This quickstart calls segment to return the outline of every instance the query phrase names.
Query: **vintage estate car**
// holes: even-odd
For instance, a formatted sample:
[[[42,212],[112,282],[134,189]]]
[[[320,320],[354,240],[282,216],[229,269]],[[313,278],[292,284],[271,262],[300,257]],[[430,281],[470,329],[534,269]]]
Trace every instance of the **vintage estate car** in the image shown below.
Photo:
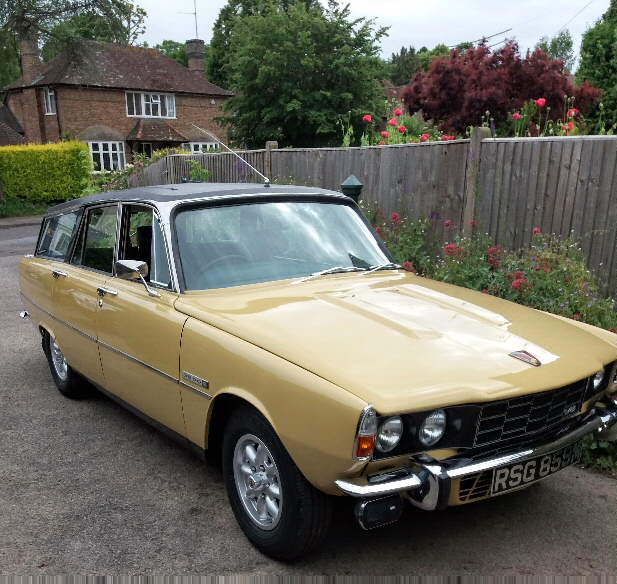
[[[334,495],[354,497],[357,522],[366,530],[398,520],[405,501],[427,511],[476,501],[521,489],[580,460],[582,438],[594,431],[607,440],[617,439],[617,335],[600,329],[483,294],[417,276],[398,267],[354,201],[338,192],[294,186],[245,184],[183,184],[141,188],[90,196],[51,207],[43,222],[34,254],[21,260],[20,282],[25,312],[42,336],[42,343],[56,387],[67,397],[80,397],[93,386],[200,453],[221,461],[229,500],[241,528],[256,547],[275,558],[294,559],[315,546],[326,534]]]

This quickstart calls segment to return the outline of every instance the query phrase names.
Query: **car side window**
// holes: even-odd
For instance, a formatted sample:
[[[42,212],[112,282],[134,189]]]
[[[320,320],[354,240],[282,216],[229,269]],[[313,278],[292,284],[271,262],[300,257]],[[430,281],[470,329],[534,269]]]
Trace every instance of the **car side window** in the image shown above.
[[[79,212],[73,212],[48,218],[44,222],[36,251],[36,255],[50,258],[61,261],[65,260],[78,220]]]
[[[120,259],[126,259],[142,261],[148,263],[148,275],[145,279],[152,283],[166,288],[170,287],[170,272],[163,233],[156,214],[152,208],[139,205],[126,205],[124,209],[124,235],[121,242],[120,250]]]
[[[117,205],[98,207],[89,210],[76,247],[72,263],[111,274],[113,270],[114,252],[117,239]]]

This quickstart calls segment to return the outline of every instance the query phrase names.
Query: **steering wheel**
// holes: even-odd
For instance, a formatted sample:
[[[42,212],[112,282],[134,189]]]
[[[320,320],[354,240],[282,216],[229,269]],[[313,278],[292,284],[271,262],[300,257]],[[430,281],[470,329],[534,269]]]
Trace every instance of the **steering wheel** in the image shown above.
[[[240,260],[241,262],[248,263],[250,262],[249,258],[243,255],[235,253],[219,256],[213,260],[209,262],[203,267],[203,271],[209,269],[223,262],[228,262],[231,258],[231,260],[236,261]]]

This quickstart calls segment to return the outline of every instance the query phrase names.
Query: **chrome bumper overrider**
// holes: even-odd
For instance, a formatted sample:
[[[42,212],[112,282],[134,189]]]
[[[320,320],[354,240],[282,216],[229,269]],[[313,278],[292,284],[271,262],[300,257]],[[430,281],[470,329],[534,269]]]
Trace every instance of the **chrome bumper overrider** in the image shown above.
[[[405,495],[414,505],[427,510],[442,508],[447,506],[452,481],[516,462],[523,462],[529,459],[556,451],[575,443],[588,434],[595,432],[604,440],[611,441],[617,440],[617,404],[612,403],[607,407],[599,407],[579,427],[551,442],[532,446],[515,452],[478,461],[460,458],[449,461],[439,461],[423,455],[411,459],[409,467],[373,476],[349,480],[337,480],[336,485],[345,494],[358,498],[370,498],[381,497],[397,493]]]

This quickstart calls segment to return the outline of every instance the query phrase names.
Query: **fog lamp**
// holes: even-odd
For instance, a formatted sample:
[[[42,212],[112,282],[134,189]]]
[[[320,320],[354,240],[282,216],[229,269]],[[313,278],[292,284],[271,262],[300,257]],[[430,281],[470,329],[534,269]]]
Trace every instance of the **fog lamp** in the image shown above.
[[[380,452],[388,452],[394,449],[399,442],[403,434],[403,423],[400,416],[394,416],[387,419],[380,425],[377,435],[376,446]]]
[[[429,414],[422,423],[420,427],[418,437],[421,443],[425,446],[431,446],[437,443],[444,435],[446,427],[446,412],[442,409],[438,409]]]

